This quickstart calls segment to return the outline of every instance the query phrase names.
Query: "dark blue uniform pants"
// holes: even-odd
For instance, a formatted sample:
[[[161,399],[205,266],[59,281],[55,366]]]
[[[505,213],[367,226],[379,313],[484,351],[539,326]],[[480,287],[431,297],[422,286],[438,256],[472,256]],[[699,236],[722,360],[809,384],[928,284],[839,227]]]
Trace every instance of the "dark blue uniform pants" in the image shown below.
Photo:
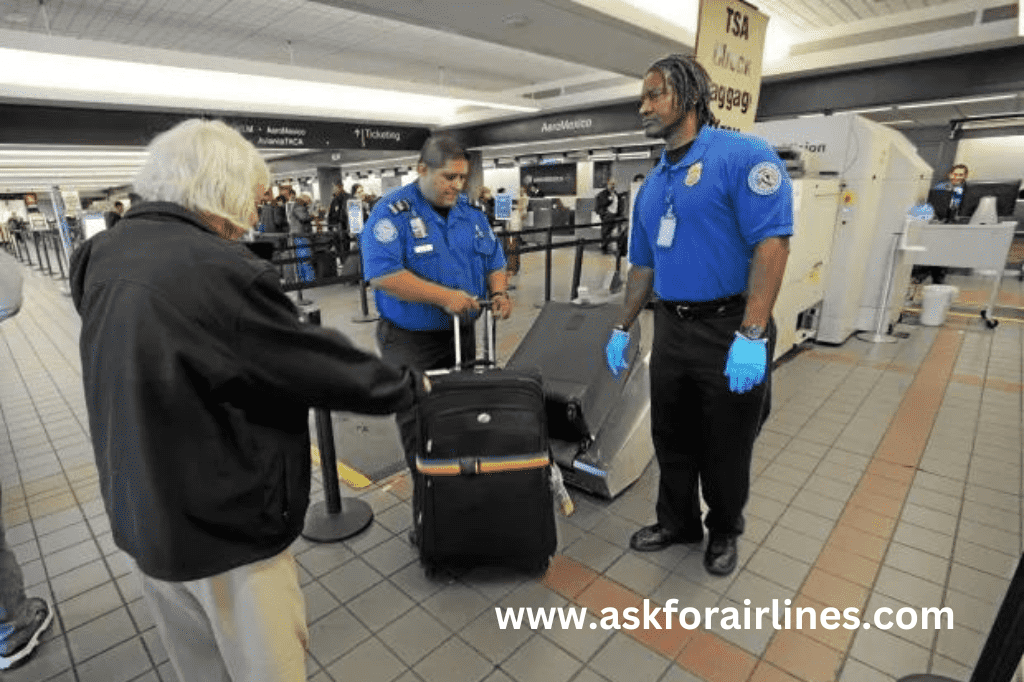
[[[744,528],[743,510],[748,498],[753,444],[770,408],[770,370],[764,382],[746,394],[731,393],[724,371],[729,349],[742,322],[742,311],[721,317],[682,319],[664,304],[658,304],[655,311],[655,329],[650,366],[653,445],[660,468],[660,480],[656,510],[658,522],[668,530],[685,534],[696,533],[701,526],[698,484],[709,509],[705,522],[710,533],[733,536],[741,534]],[[775,327],[771,321],[768,328],[768,358],[770,363],[774,351]]]

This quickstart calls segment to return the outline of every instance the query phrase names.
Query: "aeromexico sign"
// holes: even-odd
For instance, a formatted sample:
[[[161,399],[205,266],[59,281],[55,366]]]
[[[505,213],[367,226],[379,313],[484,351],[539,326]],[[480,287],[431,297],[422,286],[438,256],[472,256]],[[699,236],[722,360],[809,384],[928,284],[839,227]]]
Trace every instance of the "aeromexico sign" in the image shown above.
[[[600,107],[583,112],[567,113],[489,124],[467,129],[462,136],[468,146],[482,146],[535,141],[640,130],[640,123],[636,104],[632,103]]]

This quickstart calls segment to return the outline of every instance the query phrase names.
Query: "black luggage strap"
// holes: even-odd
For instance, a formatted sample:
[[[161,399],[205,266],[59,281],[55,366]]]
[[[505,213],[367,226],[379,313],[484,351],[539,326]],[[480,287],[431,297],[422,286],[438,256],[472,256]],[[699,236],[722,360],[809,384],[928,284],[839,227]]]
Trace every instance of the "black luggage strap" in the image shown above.
[[[416,461],[417,471],[425,475],[442,476],[472,475],[526,470],[545,467],[549,465],[551,461],[549,453],[544,452],[498,457],[467,457],[444,459],[427,459],[417,456]]]

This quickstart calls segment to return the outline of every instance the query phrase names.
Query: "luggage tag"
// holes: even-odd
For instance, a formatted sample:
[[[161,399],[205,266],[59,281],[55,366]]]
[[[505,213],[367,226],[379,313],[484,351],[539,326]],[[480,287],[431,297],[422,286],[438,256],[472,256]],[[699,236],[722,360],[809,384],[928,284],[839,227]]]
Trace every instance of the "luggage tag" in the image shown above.
[[[669,248],[672,246],[676,229],[676,218],[674,214],[672,203],[672,196],[670,193],[666,198],[667,209],[665,214],[660,219],[658,234],[656,244],[658,247]]]

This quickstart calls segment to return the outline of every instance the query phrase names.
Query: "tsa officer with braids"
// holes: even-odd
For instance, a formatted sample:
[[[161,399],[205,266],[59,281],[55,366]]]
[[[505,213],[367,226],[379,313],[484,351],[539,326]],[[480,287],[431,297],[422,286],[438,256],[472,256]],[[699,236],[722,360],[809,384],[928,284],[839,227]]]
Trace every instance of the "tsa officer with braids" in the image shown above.
[[[380,318],[376,335],[383,359],[394,365],[427,370],[454,366],[453,315],[459,315],[467,326],[480,309],[479,299],[492,298],[495,315],[507,320],[513,307],[508,293],[505,257],[484,213],[470,205],[463,191],[468,174],[468,158],[463,148],[450,138],[433,136],[424,143],[417,166],[418,180],[393,192],[375,206],[360,237],[366,278],[375,289],[375,301]],[[409,468],[415,467],[416,440],[415,415],[410,411],[396,415]],[[474,334],[468,325],[462,333],[463,357],[475,357]]]
[[[710,80],[705,70],[691,58],[674,55],[655,62],[644,77],[640,110],[645,135],[665,139],[666,145],[659,164],[650,172],[634,203],[629,276],[620,324],[611,334],[606,350],[609,367],[617,375],[625,366],[626,333],[653,292],[658,296],[650,369],[653,443],[660,470],[655,524],[639,529],[629,543],[637,551],[657,551],[677,543],[698,543],[704,539],[698,489],[709,507],[704,523],[710,533],[703,564],[709,573],[727,576],[737,565],[737,537],[743,532],[753,444],[768,411],[770,400],[770,367],[776,333],[771,313],[785,270],[793,224],[791,184],[779,156],[763,140],[716,128],[710,108]]]

